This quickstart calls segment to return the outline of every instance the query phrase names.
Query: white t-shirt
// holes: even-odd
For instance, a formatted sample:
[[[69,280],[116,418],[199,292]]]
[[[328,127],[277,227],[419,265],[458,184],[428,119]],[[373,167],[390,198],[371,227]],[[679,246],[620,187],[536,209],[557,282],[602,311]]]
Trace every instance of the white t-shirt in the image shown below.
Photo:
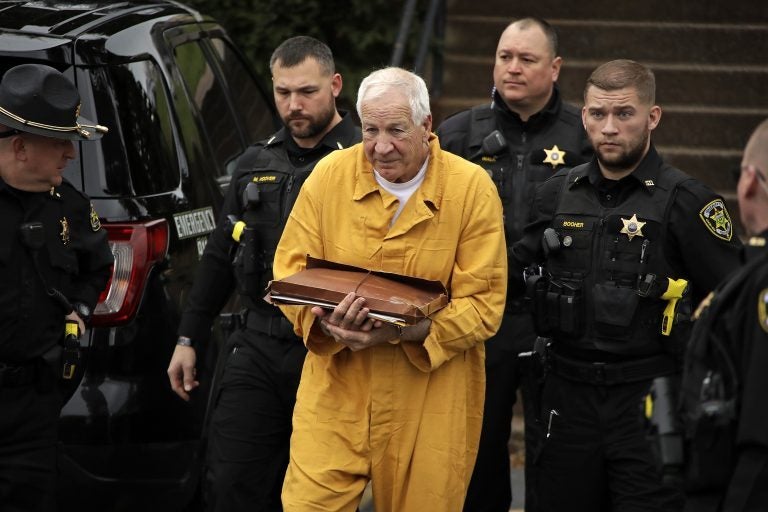
[[[397,183],[391,182],[385,179],[374,169],[375,178],[378,184],[388,192],[397,197],[399,204],[398,208],[390,223],[390,227],[394,224],[402,211],[405,205],[410,198],[418,189],[423,182],[425,177],[429,158],[427,158],[419,171],[410,181],[402,183]]]

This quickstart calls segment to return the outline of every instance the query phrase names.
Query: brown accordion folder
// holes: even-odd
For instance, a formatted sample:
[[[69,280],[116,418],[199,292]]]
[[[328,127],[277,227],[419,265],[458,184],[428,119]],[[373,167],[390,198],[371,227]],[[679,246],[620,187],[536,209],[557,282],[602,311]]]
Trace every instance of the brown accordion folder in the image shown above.
[[[348,293],[353,292],[366,299],[366,305],[370,310],[369,317],[380,320],[401,325],[412,325],[443,308],[450,302],[445,288],[441,282],[379,271],[371,271],[356,267],[314,258],[308,255],[306,269],[280,280],[275,280],[270,283],[266,300],[274,305],[315,305],[332,310]]]

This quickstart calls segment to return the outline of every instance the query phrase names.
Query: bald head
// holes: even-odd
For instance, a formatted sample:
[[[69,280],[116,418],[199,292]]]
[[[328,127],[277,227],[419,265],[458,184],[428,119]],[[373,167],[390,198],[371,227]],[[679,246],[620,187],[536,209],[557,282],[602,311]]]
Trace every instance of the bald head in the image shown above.
[[[742,166],[747,166],[752,165],[758,168],[764,172],[768,172],[768,118],[757,127],[751,136],[745,148],[742,161]]]
[[[742,223],[749,234],[755,235],[768,231],[768,119],[765,119],[754,131],[745,148],[741,165],[741,172],[737,188],[737,193]]]

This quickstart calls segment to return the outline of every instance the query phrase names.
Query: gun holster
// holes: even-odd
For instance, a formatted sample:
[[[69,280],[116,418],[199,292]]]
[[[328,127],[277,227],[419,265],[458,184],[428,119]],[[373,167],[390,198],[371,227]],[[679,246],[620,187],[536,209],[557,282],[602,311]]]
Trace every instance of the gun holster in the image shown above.
[[[672,484],[680,483],[684,461],[683,429],[677,414],[680,383],[680,374],[662,376],[654,378],[645,405],[646,417],[650,426],[650,436],[655,447],[665,480]]]

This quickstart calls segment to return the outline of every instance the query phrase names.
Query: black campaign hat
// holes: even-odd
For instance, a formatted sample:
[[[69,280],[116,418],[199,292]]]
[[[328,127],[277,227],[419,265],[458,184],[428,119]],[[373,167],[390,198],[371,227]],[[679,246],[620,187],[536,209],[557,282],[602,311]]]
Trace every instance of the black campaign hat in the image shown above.
[[[39,64],[22,64],[8,70],[0,82],[0,123],[18,131],[57,138],[73,140],[96,140],[108,131],[106,127],[100,126],[80,116],[80,97],[76,88],[62,73],[51,67]]]

